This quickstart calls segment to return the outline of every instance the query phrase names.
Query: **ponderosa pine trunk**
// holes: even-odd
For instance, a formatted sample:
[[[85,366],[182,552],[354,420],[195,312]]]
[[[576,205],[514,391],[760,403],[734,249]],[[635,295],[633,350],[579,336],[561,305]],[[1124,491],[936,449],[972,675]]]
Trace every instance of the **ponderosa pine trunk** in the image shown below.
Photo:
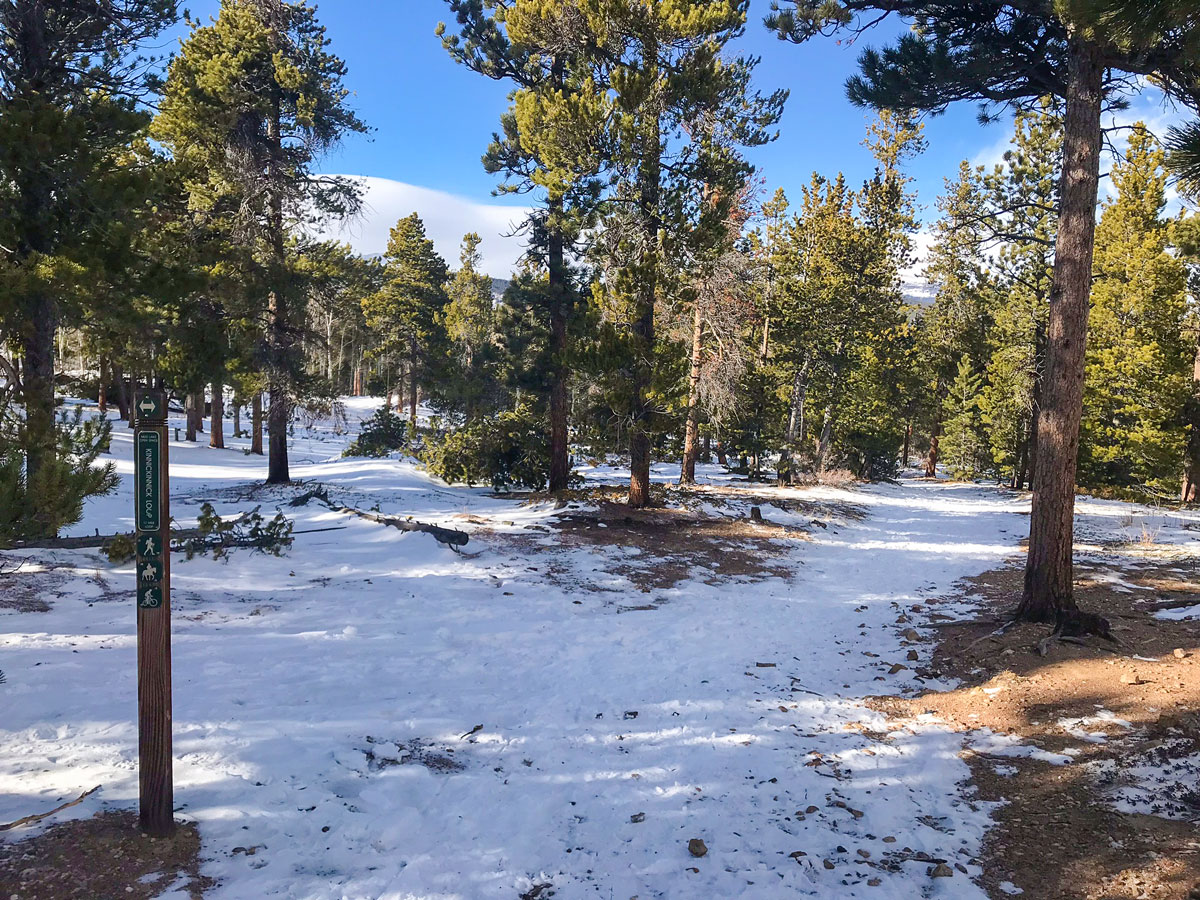
[[[108,381],[109,369],[107,357],[101,353],[99,360],[98,397],[98,406],[99,412],[103,415],[107,413],[108,407]]]
[[[633,348],[631,388],[632,412],[630,431],[631,476],[628,503],[631,508],[645,508],[650,502],[651,441],[649,432],[651,409],[648,395],[651,387],[655,331],[654,317],[659,275],[659,210],[661,187],[661,132],[657,112],[651,111],[641,122],[643,131],[637,180],[641,236],[643,247],[636,280],[635,313],[632,325]],[[658,47],[651,40],[643,50],[643,59],[648,71],[657,65]]]
[[[842,384],[842,377],[845,361],[842,355],[844,351],[844,344],[840,341],[835,352],[835,363],[830,377],[829,396],[824,415],[822,429],[817,448],[816,471],[819,476],[823,476],[826,470],[829,452],[831,448],[834,427],[836,422],[837,410]]]
[[[57,443],[55,432],[55,340],[59,311],[54,296],[31,270],[16,280],[18,294],[13,298],[20,313],[19,339],[23,358],[21,394],[25,415],[24,444],[26,481],[33,514],[33,537],[55,537],[49,506],[57,501],[40,489],[40,473],[55,463]],[[49,164],[20,172],[14,180],[14,209],[18,223],[15,252],[12,259],[17,269],[27,269],[53,252],[53,223],[50,218],[53,207],[53,166]],[[53,13],[50,4],[27,4],[21,25],[12,36],[20,70],[14,74],[31,102],[36,103],[55,73],[47,30],[47,17]]]
[[[185,406],[185,440],[189,442],[196,442],[197,436],[195,406],[195,392],[188,392],[185,396],[184,404]]]
[[[568,407],[568,321],[569,291],[565,258],[565,244],[562,228],[564,202],[561,195],[555,194],[549,199],[548,246],[548,270],[550,301],[550,325],[551,379],[549,400],[550,440],[549,490],[556,493],[569,487],[570,469]],[[556,65],[557,76],[561,79],[561,67]]]
[[[224,449],[224,421],[223,386],[220,381],[213,381],[212,386],[212,394],[210,428],[210,447],[216,449]]]
[[[911,449],[911,441],[913,430],[911,422],[905,424],[904,434],[901,457],[901,466],[902,470],[907,468]]]
[[[269,397],[268,420],[268,469],[267,484],[288,484],[290,480],[287,439],[291,413],[290,381],[291,345],[285,281],[286,275],[285,233],[282,180],[286,177],[282,164],[281,103],[277,94],[272,99],[272,107],[266,123],[268,150],[266,181],[268,196],[268,232],[271,256],[270,275],[272,282],[268,300],[268,339],[271,350],[271,362],[268,387]],[[272,43],[279,39],[273,30],[278,26],[272,21]]]
[[[688,385],[688,400],[683,457],[679,484],[694,484],[696,464],[699,451],[699,428],[700,386],[703,357],[703,316],[698,300],[693,303],[693,323]]]
[[[1082,406],[1085,354],[1091,287],[1101,146],[1101,109],[1103,69],[1097,48],[1079,35],[1070,36],[1068,48],[1069,69],[1063,141],[1063,169],[1060,184],[1060,212],[1047,338],[1046,366],[1034,449],[1036,464],[1032,477],[1033,501],[1024,590],[1016,617],[1024,621],[1053,622],[1059,630],[1079,615],[1073,592],[1073,537],[1075,485]]]
[[[415,436],[417,427],[419,398],[416,373],[418,352],[415,338],[410,341],[410,353],[408,387],[409,391],[408,400],[409,408],[410,436]]]
[[[811,354],[806,352],[803,363],[794,374],[788,420],[785,436],[786,446],[782,457],[786,460],[786,481],[793,484],[797,481],[800,465],[799,447],[805,439],[806,425],[805,421],[806,401],[811,363]]]
[[[130,401],[126,389],[124,373],[121,366],[114,364],[112,367],[112,374],[119,414],[122,419],[127,419],[129,414],[130,406]]]
[[[1185,411],[1188,434],[1185,452],[1184,473],[1181,491],[1181,502],[1186,503],[1194,503],[1200,500],[1200,337],[1194,359],[1192,393],[1186,405]]]
[[[233,400],[233,407],[232,411],[233,423],[233,436],[238,439],[242,438],[241,423],[242,398],[235,393]]]
[[[256,390],[253,395],[251,407],[251,444],[250,453],[263,456],[263,403],[261,391]]]

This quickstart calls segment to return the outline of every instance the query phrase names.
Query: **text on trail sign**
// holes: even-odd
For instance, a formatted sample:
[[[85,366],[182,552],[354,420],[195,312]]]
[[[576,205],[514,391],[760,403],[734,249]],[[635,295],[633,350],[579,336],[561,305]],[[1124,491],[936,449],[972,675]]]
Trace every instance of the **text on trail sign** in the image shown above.
[[[161,471],[162,435],[156,431],[143,431],[138,434],[135,479],[135,490],[137,509],[137,527],[138,531],[156,532],[160,529],[162,522],[162,494]]]

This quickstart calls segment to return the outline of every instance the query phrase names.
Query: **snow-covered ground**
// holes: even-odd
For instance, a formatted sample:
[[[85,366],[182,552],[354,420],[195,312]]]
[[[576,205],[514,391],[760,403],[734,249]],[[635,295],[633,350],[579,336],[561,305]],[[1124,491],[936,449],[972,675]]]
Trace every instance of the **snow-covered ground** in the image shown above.
[[[565,550],[546,529],[556,509],[438,483],[407,460],[340,459],[348,438],[320,428],[294,438],[292,477],[327,484],[347,503],[477,532],[462,557],[421,534],[406,534],[318,506],[285,507],[304,487],[253,489],[266,472],[264,459],[198,445],[172,443],[173,514],[185,526],[207,500],[222,514],[280,507],[296,522],[296,543],[281,559],[239,551],[226,561],[175,559],[173,582],[176,815],[199,823],[215,900],[268,898],[418,900],[513,900],[544,883],[543,898],[850,898],[983,897],[965,874],[930,879],[930,856],[972,873],[989,808],[962,798],[962,738],[933,723],[895,731],[859,698],[917,686],[903,631],[920,626],[931,599],[1013,555],[1026,527],[1026,502],[986,488],[942,483],[778,492],[782,499],[854,503],[868,514],[814,529],[813,540],[769,544],[794,575],[761,579],[703,574],[651,594],[652,606],[625,613],[617,599],[647,598],[615,565],[620,547]],[[49,808],[96,784],[104,788],[62,817],[137,805],[136,680],[132,565],[112,567],[94,552],[30,552],[24,578],[44,578],[51,612],[0,613],[0,770],[0,823]],[[119,493],[90,504],[76,534],[132,528],[132,433],[118,423],[112,451],[123,477]],[[768,506],[765,517],[787,524],[792,514]],[[709,848],[702,859],[687,851],[693,837]],[[609,482],[622,474],[602,468],[588,476]],[[360,401],[351,420],[370,415],[374,405]],[[726,480],[714,467],[701,480]]]

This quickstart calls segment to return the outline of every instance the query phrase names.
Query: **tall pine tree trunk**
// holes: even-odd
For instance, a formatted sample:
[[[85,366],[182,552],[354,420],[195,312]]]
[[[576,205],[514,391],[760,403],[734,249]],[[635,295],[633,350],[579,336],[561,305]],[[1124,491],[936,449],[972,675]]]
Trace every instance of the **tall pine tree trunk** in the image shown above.
[[[1188,437],[1185,452],[1185,468],[1181,492],[1181,502],[1186,503],[1194,503],[1200,500],[1200,338],[1194,360],[1192,394],[1185,407],[1186,422],[1188,430]]]
[[[102,415],[107,413],[108,409],[108,386],[109,368],[107,356],[101,353],[99,360],[98,397],[98,405],[99,411]]]
[[[649,428],[651,410],[648,395],[651,386],[655,333],[654,318],[660,260],[659,233],[659,211],[661,187],[661,132],[657,111],[652,111],[640,122],[643,130],[638,173],[638,197],[643,246],[636,287],[631,388],[633,401],[630,434],[631,477],[628,503],[633,508],[644,508],[650,501],[650,478],[651,450]],[[652,41],[642,50],[647,72],[657,64],[658,46]]]
[[[189,442],[195,442],[197,438],[195,407],[196,398],[194,392],[188,392],[185,397],[185,440]]]
[[[113,381],[116,392],[116,400],[120,417],[124,419],[128,418],[130,407],[130,398],[127,393],[124,374],[121,366],[114,364],[112,367],[112,373]]]
[[[252,400],[251,409],[251,446],[250,453],[263,456],[263,402],[261,390],[255,390]]]
[[[417,427],[419,399],[416,373],[417,369],[417,356],[418,352],[415,337],[410,342],[409,380],[408,378],[409,398],[408,397],[409,406],[410,435],[415,436]]]
[[[212,386],[212,395],[210,437],[210,447],[216,449],[224,449],[224,419],[223,384],[219,381],[213,381]]]
[[[53,296],[32,269],[39,258],[53,253],[53,225],[48,219],[53,206],[51,163],[47,162],[17,173],[15,181],[16,245],[13,262],[25,277],[17,278],[16,306],[20,314],[19,337],[23,359],[21,394],[25,415],[24,442],[25,470],[34,523],[32,537],[54,537],[50,508],[56,500],[39,488],[40,473],[56,461],[54,370],[55,366],[55,340],[59,310]],[[37,97],[55,75],[50,55],[52,48],[46,34],[48,16],[55,14],[49,4],[23,4],[21,27],[5,40],[13,39],[17,71],[8,73],[21,83],[21,91]]]
[[[550,316],[550,346],[552,366],[549,405],[550,427],[550,454],[549,491],[554,492],[565,490],[569,485],[570,469],[568,407],[568,371],[567,358],[568,344],[567,323],[569,302],[563,228],[564,202],[561,195],[555,194],[550,197],[548,223],[548,272],[551,303]],[[556,63],[555,71],[557,78],[561,79],[561,65]]]
[[[786,482],[794,484],[798,478],[801,462],[798,448],[804,442],[806,401],[811,365],[811,353],[806,351],[803,363],[794,374],[787,427],[785,434],[786,447],[782,456],[786,461]]]
[[[233,400],[233,436],[240,439],[242,437],[241,424],[241,420],[242,398],[235,393]]]
[[[844,361],[842,355],[844,348],[840,342],[836,350],[836,361],[830,378],[829,397],[824,415],[822,429],[817,448],[816,470],[819,476],[823,476],[827,467],[829,453],[832,443],[833,432],[837,416],[837,404],[840,399]]]
[[[1059,627],[1079,615],[1073,592],[1073,528],[1076,474],[1082,406],[1085,350],[1090,300],[1101,144],[1101,102],[1103,70],[1096,47],[1077,35],[1070,36],[1068,49],[1069,77],[1064,127],[1063,168],[1060,189],[1061,203],[1047,341],[1046,367],[1035,448],[1036,469],[1032,476],[1033,502],[1024,591],[1016,616],[1026,621],[1053,622]]]
[[[24,361],[22,382],[25,413],[26,482],[29,486],[29,498],[33,507],[34,537],[54,537],[52,526],[41,512],[48,500],[39,488],[39,475],[46,467],[53,466],[56,458],[54,377],[55,335],[57,324],[57,308],[49,293],[39,286],[34,286],[27,301],[29,317],[24,324],[23,343]]]
[[[682,468],[679,484],[694,484],[697,458],[699,451],[699,428],[700,386],[703,357],[703,317],[700,304],[697,299],[693,304],[693,323],[691,353],[688,384],[688,400]]]
[[[269,148],[266,178],[269,195],[269,221],[268,226],[271,257],[271,289],[268,301],[268,340],[271,350],[271,362],[268,387],[269,397],[268,422],[268,484],[285,484],[290,482],[287,435],[291,415],[290,378],[291,352],[285,280],[286,268],[282,181],[286,176],[282,168],[281,103],[276,95],[267,123],[267,137]]]
[[[913,427],[910,421],[905,426],[901,456],[901,469],[907,469],[909,458],[911,451],[911,440],[913,432]]]

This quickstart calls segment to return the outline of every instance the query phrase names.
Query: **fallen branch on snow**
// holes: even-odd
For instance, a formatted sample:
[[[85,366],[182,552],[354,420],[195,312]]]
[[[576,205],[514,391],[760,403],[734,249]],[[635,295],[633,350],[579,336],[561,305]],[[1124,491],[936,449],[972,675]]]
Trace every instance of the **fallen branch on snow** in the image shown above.
[[[312,490],[292,501],[289,506],[295,507],[305,505],[315,499],[335,512],[352,515],[406,532],[418,532],[430,534],[440,543],[444,544],[454,551],[470,542],[468,533],[420,522],[409,518],[402,518],[336,504],[329,499],[327,491],[323,486]]]
[[[48,812],[27,816],[10,823],[0,825],[0,832],[11,830],[22,826],[34,824],[72,807],[79,805],[89,796],[101,789],[99,785],[84,792],[74,800],[63,804]]]

